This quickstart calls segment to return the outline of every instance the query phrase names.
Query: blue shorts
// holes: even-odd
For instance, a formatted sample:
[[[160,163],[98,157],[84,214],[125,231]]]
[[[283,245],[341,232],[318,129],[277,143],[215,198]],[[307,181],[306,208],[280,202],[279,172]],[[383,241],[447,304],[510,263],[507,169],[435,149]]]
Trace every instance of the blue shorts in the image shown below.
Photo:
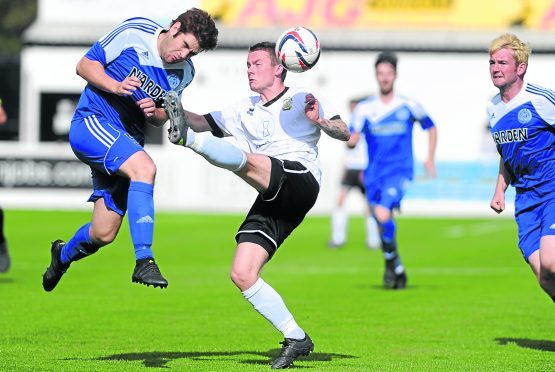
[[[405,177],[389,178],[379,182],[365,183],[367,202],[372,206],[379,205],[391,210],[400,208],[401,201],[411,183],[409,179]]]
[[[533,191],[521,193],[517,192],[515,200],[515,217],[518,228],[519,246],[525,260],[528,262],[530,255],[540,248],[540,240],[542,236],[551,235],[555,235],[555,192],[544,195],[540,195]]]
[[[88,201],[95,201],[102,198],[109,209],[123,216],[127,209],[127,196],[129,185],[129,179],[118,175],[117,172],[121,165],[135,153],[143,150],[142,146],[130,135],[125,130],[116,128],[102,116],[92,115],[84,118],[76,114],[71,125],[69,135],[69,141],[73,151],[80,160],[91,167],[91,171],[94,190]]]

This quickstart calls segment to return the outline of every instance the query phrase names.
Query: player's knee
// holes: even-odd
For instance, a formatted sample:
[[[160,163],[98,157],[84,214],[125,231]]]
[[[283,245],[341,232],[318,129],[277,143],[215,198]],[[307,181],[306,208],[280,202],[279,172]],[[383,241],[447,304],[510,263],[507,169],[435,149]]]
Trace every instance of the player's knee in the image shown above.
[[[131,179],[135,181],[139,181],[149,183],[154,183],[154,178],[155,180],[157,170],[156,166],[153,162],[149,162],[142,165],[142,166],[137,169],[135,169],[133,177]]]
[[[552,245],[541,245],[539,252],[539,265],[542,271],[546,271],[550,273],[555,273],[555,245],[551,246]]]
[[[113,242],[114,240],[117,235],[118,230],[110,228],[100,229],[96,228],[98,229],[91,230],[91,239],[94,243],[100,247],[107,245]]]
[[[555,282],[555,260],[551,259],[552,260],[542,260],[541,265],[540,273],[540,277],[544,279],[544,280],[553,281]]]
[[[231,271],[230,277],[234,284],[243,291],[249,288],[256,282],[257,278],[256,274],[250,272],[250,271],[243,269],[234,267]]]

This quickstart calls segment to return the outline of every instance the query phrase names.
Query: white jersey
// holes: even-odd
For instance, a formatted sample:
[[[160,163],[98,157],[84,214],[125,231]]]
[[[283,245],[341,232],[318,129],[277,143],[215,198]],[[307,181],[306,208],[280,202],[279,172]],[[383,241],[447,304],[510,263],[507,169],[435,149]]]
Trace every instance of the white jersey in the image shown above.
[[[297,161],[304,165],[314,176],[319,184],[321,179],[321,172],[317,146],[321,133],[321,129],[307,118],[304,111],[305,105],[305,96],[311,92],[302,88],[286,87],[284,91],[272,100],[263,104],[259,95],[246,98],[220,111],[215,111],[208,114],[218,126],[222,133],[218,133],[217,128],[213,128],[215,135],[232,136],[236,139],[241,149],[247,152],[261,154],[283,160]],[[339,118],[338,112],[321,96],[315,95],[319,102],[320,117],[327,119],[334,119]]]

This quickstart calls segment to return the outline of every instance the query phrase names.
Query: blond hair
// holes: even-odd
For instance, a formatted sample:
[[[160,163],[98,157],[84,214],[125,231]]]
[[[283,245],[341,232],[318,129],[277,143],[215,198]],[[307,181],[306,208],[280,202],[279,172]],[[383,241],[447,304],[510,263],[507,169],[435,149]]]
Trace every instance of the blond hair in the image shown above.
[[[526,43],[522,42],[515,34],[505,33],[492,41],[490,45],[489,51],[490,55],[504,48],[512,50],[517,64],[523,63],[527,65],[529,56],[531,54],[531,50],[530,46]]]

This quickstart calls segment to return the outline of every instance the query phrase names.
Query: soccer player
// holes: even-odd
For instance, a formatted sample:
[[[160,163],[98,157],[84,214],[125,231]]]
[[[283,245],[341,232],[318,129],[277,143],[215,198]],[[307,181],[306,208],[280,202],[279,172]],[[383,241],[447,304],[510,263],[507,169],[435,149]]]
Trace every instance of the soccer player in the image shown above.
[[[10,267],[11,263],[10,257],[9,253],[6,239],[4,233],[4,211],[0,206],[0,274],[8,271]],[[5,109],[4,109],[2,100],[0,98],[0,125],[4,125],[7,121],[8,118]]]
[[[125,21],[94,44],[77,65],[77,74],[88,82],[82,94],[72,121],[69,137],[71,147],[78,158],[91,167],[94,192],[88,200],[94,202],[92,221],[80,227],[72,238],[66,243],[61,240],[53,241],[51,249],[51,262],[43,276],[43,288],[47,291],[53,290],[71,263],[92,254],[115,239],[127,209],[131,236],[135,251],[136,262],[131,281],[163,288],[169,284],[162,275],[154,259],[152,250],[154,222],[153,190],[156,170],[155,164],[143,148],[145,123],[160,127],[168,120],[165,111],[161,106],[161,98],[170,91],[180,94],[190,83],[194,76],[194,67],[190,58],[198,53],[216,48],[218,31],[214,22],[204,10],[192,8],[177,17],[167,29],[146,18],[133,18]]]
[[[214,165],[232,171],[257,190],[259,194],[236,235],[237,246],[231,270],[231,279],[257,311],[285,335],[280,355],[273,361],[272,369],[288,368],[298,356],[310,354],[314,347],[312,340],[296,322],[280,295],[260,277],[260,272],[284,241],[302,221],[317,199],[321,174],[318,158],[317,145],[322,131],[334,138],[345,141],[349,138],[348,128],[336,111],[323,97],[313,95],[309,91],[284,85],[286,71],[275,56],[275,43],[261,42],[250,47],[247,59],[247,75],[250,89],[258,94],[244,99],[225,109],[208,113],[202,116],[183,110],[178,100],[165,100],[171,121],[179,122],[180,134],[174,138],[170,135],[172,142],[182,144],[201,155]],[[240,148],[220,137],[233,136],[237,141]],[[194,132],[211,131],[212,135]]]
[[[336,200],[336,204],[332,212],[331,219],[331,238],[328,243],[329,248],[340,248],[346,243],[347,239],[348,213],[344,208],[344,204],[351,190],[358,190],[363,195],[365,195],[365,190],[362,178],[363,171],[366,167],[367,163],[367,148],[364,140],[359,140],[357,144],[354,148],[347,148],[346,155],[339,193]],[[380,245],[379,232],[377,222],[370,213],[365,202],[365,220],[366,246],[370,249],[377,249]],[[350,102],[351,113],[362,99],[352,99]]]
[[[501,157],[497,182],[490,206],[495,212],[500,213],[505,209],[505,192],[509,184],[516,188],[515,217],[518,226],[519,248],[537,278],[542,289],[555,301],[555,115],[555,92],[523,80],[527,70],[530,47],[513,34],[503,34],[491,42],[490,49],[489,70],[493,85],[499,89],[499,93],[489,103],[487,108],[492,136]]]
[[[398,95],[394,91],[394,84],[397,77],[397,56],[389,52],[381,52],[375,62],[375,71],[379,89],[379,95],[369,97],[358,104],[354,111],[351,124],[352,134],[348,145],[355,146],[363,133],[368,149],[368,164],[364,172],[364,185],[366,189],[366,195],[370,208],[380,227],[380,235],[385,261],[385,270],[383,280],[384,287],[390,289],[405,289],[407,281],[407,276],[399,255],[396,239],[396,224],[394,218],[394,210],[399,209],[403,197],[413,177],[413,155],[412,134],[415,121],[419,122],[420,126],[428,132],[428,155],[424,164],[427,172],[431,177],[436,175],[434,159],[437,139],[437,131],[433,121],[419,103],[411,99]]]

